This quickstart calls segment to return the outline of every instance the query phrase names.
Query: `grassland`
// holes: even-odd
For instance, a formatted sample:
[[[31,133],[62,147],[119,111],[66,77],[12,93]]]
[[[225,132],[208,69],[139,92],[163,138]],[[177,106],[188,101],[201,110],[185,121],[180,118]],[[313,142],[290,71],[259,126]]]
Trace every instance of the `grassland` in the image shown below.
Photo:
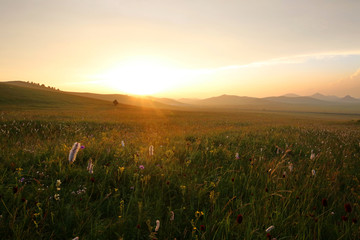
[[[359,171],[360,147],[360,126],[358,121],[347,116],[338,117],[318,115],[291,115],[272,113],[240,112],[235,113],[189,112],[106,105],[101,102],[92,105],[85,102],[72,109],[70,105],[56,103],[57,108],[53,109],[38,105],[28,108],[16,106],[0,108],[0,239],[114,239],[349,239],[360,238],[359,219],[360,176]],[[83,146],[72,165],[68,159],[70,150],[75,142],[79,142]],[[87,169],[90,158],[94,165],[92,174]],[[154,148],[154,153],[148,152],[151,144]],[[273,231],[265,232],[270,226],[274,226]],[[156,229],[157,219],[161,225]]]

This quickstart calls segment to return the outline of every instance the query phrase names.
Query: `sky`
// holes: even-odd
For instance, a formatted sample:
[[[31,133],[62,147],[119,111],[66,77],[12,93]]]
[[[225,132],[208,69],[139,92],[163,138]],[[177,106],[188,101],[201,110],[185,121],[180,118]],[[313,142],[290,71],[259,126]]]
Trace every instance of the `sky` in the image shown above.
[[[275,0],[239,1],[225,0],[97,0],[0,0],[0,81],[20,80],[40,83],[68,91],[153,95],[159,97],[182,98],[204,98],[226,94],[257,97],[276,96],[291,93],[302,95],[311,95],[318,92],[328,95],[344,96],[349,95],[360,98],[360,0],[315,0],[293,1]]]

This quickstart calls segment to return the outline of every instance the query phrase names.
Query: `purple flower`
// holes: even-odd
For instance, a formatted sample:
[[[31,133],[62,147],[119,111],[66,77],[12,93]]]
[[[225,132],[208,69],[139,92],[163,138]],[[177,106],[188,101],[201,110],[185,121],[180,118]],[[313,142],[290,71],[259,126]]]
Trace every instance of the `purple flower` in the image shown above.
[[[81,145],[81,149],[84,149],[86,147],[83,145]]]
[[[25,178],[23,176],[20,180],[20,182],[24,182]]]
[[[145,167],[142,165],[139,166],[140,169],[144,169]]]

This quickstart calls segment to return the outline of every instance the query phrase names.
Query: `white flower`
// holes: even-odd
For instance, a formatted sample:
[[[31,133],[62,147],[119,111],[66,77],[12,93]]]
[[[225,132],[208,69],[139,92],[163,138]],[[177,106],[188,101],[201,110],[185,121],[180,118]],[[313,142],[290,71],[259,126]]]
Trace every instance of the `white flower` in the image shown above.
[[[156,224],[155,231],[156,232],[159,230],[160,226],[160,220],[156,220]]]
[[[267,233],[268,233],[274,229],[275,227],[272,225],[265,230]]]
[[[238,161],[239,157],[239,153],[236,153],[235,156],[235,157]]]
[[[122,148],[123,147],[125,147],[125,145],[124,141],[121,141]]]
[[[77,142],[75,142],[72,148],[69,153],[69,162],[72,163],[75,161],[76,157],[77,154],[81,146],[81,144]]]
[[[71,240],[79,240],[79,237],[76,237]]]
[[[152,156],[154,155],[154,147],[155,146],[151,145],[149,147],[149,155]]]
[[[315,176],[316,174],[316,172],[313,168],[312,170],[311,173],[312,171],[312,176]]]

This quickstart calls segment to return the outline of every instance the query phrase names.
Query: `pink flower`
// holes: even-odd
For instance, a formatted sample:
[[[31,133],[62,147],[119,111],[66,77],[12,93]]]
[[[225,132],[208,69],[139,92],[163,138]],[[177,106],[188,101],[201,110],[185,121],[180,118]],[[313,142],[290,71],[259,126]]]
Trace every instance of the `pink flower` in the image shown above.
[[[139,166],[140,169],[144,169],[145,167],[142,165]]]

